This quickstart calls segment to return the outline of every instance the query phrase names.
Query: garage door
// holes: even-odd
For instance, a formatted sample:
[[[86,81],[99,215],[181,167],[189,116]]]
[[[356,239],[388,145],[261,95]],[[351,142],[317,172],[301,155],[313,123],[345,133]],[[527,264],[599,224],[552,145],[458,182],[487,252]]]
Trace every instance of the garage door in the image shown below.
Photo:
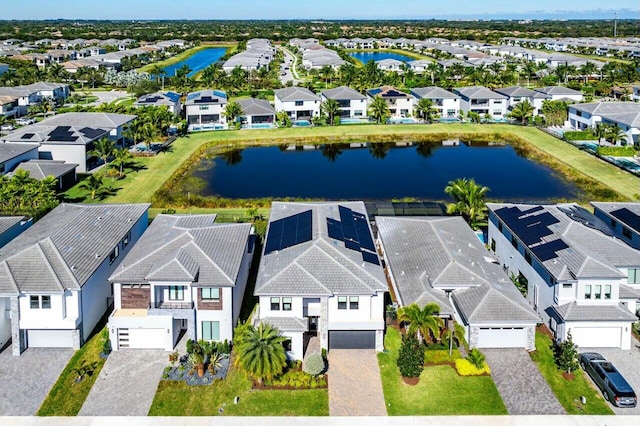
[[[375,349],[375,331],[329,331],[329,349]]]
[[[60,347],[69,348],[73,347],[72,330],[28,330],[27,335],[27,343],[28,347],[53,347],[51,348]]]
[[[622,328],[618,327],[604,327],[600,328],[594,327],[574,327],[570,329],[573,342],[580,347],[621,347]]]
[[[164,349],[165,345],[165,337],[167,334],[166,329],[122,329],[118,329],[118,347],[121,348],[152,349]]]
[[[526,347],[526,329],[522,328],[480,328],[479,334],[478,345],[479,348],[522,348]]]

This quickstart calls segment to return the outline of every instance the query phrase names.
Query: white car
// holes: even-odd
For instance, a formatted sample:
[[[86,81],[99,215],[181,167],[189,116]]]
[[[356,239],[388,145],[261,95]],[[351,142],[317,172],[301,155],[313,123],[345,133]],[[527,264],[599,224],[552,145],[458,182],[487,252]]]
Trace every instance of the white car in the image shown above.
[[[36,119],[23,117],[21,118],[16,119],[16,124],[21,125],[21,126],[33,124],[37,121],[34,120]]]
[[[9,124],[5,124],[1,126],[0,125],[0,130],[5,131],[11,131],[15,129],[15,127],[13,125]]]

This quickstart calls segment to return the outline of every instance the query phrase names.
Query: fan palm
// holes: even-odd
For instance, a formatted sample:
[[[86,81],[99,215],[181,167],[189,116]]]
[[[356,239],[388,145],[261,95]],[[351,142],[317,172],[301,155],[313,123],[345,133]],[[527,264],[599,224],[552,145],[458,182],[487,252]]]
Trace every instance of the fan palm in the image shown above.
[[[106,164],[109,157],[113,155],[115,148],[114,142],[110,140],[106,137],[102,137],[102,138],[95,142],[92,150],[88,152],[88,155],[100,158],[103,162],[103,164]]]
[[[243,332],[236,336],[235,347],[235,351],[237,356],[236,361],[239,367],[261,384],[264,379],[271,379],[281,373],[286,365],[286,356],[283,343],[288,339],[281,335],[279,330],[269,324],[261,323],[258,327],[248,326]]]
[[[432,336],[438,338],[441,330],[444,325],[442,318],[438,316],[440,309],[436,303],[429,303],[421,308],[415,303],[408,306],[398,309],[398,321],[408,323],[407,334],[416,336],[421,344],[425,340],[432,341]]]
[[[452,214],[460,214],[474,230],[478,228],[485,217],[487,209],[485,203],[485,198],[489,188],[485,186],[478,185],[473,179],[460,178],[449,182],[445,189],[445,193],[453,198],[455,202],[447,206],[447,213]]]

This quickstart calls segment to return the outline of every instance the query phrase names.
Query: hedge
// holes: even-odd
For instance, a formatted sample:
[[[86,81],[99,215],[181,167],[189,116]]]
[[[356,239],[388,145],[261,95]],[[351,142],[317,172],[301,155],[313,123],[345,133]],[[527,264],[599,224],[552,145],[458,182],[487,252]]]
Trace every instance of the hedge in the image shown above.
[[[575,141],[594,140],[598,139],[592,132],[588,131],[568,131],[563,133],[563,139],[567,141]]]
[[[632,146],[625,146],[621,147],[613,146],[601,146],[597,148],[597,153],[604,156],[623,157],[632,157],[637,154],[636,149]]]

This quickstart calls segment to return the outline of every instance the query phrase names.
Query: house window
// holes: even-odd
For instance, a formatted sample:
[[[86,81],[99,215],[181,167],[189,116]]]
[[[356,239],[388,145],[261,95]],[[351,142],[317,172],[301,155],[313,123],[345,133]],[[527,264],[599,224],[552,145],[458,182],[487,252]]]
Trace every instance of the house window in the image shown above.
[[[123,249],[127,247],[131,240],[131,232],[129,231],[122,240],[122,245]]]
[[[357,296],[350,296],[349,299],[349,309],[351,309],[355,310],[359,309],[359,297]]]
[[[44,295],[42,296],[41,297],[41,308],[44,309],[51,309],[51,300],[49,295]]]
[[[496,249],[496,243],[494,239],[492,237],[491,242],[491,249],[494,253]]]
[[[601,285],[595,285],[595,291],[594,298],[597,299],[601,299],[601,295],[602,287]]]
[[[282,310],[285,311],[291,311],[292,309],[292,298],[290,297],[283,297],[282,300]]]
[[[220,289],[218,288],[202,288],[202,300],[205,301],[219,301],[220,299]]]
[[[282,343],[283,347],[286,352],[290,352],[292,350],[292,346],[291,339],[288,339],[283,342]]]
[[[498,116],[502,115],[502,110],[493,110],[493,115]]]
[[[503,230],[503,226],[501,222],[498,222],[498,229],[501,233]]]
[[[632,239],[631,232],[627,227],[623,226],[622,231],[622,235],[628,239]]]
[[[571,289],[573,286],[573,284],[569,283],[563,283],[562,286],[563,289]]]
[[[116,246],[110,254],[109,259],[111,264],[114,262],[119,255],[119,246]]]
[[[628,284],[640,284],[640,269],[628,269]]]
[[[611,285],[606,285],[605,284],[604,299],[611,299],[612,287]]]
[[[526,251],[525,254],[525,258],[526,262],[530,265],[532,264],[532,260],[531,255],[529,251]]]
[[[200,105],[199,108],[199,110],[208,110],[209,108],[209,106],[207,105]]]
[[[584,297],[586,299],[591,299],[592,297],[592,286],[590,285],[585,285],[584,290],[585,288]]]
[[[30,296],[30,309],[39,309],[40,307],[39,296]]]
[[[347,308],[347,296],[338,296],[338,309],[341,310],[346,310]]]
[[[184,300],[184,295],[183,286],[169,286],[169,300]]]
[[[512,236],[511,241],[512,246],[517,250],[518,250],[518,244],[517,240],[515,236]]]
[[[202,340],[220,340],[220,325],[219,321],[202,321]]]
[[[30,309],[51,309],[51,300],[49,295],[37,296],[38,295],[34,295],[30,296]]]
[[[303,106],[304,102],[305,101],[295,101],[295,106]]]
[[[272,312],[273,311],[279,311],[280,309],[280,298],[278,297],[271,297],[270,302]]]
[[[359,117],[363,116],[363,111],[361,110],[353,110],[355,111],[353,113],[355,117]]]

